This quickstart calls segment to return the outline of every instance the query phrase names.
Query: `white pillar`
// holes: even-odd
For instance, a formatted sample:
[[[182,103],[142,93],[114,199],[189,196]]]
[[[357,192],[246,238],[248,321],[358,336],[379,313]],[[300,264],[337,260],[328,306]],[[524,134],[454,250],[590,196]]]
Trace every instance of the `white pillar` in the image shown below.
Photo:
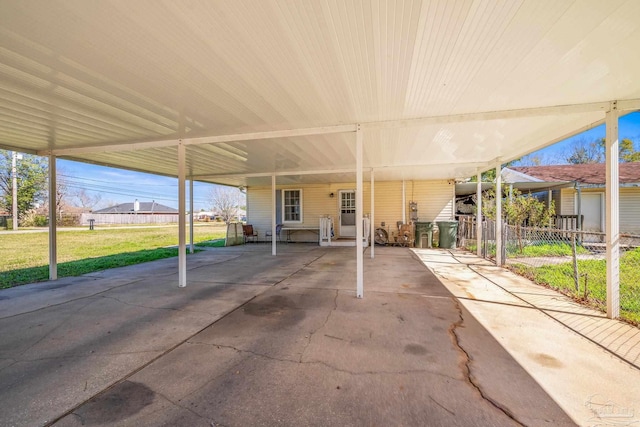
[[[605,192],[606,202],[606,212],[605,216],[606,226],[606,272],[607,294],[607,318],[617,318],[620,314],[619,285],[620,280],[619,273],[620,251],[619,214],[619,167],[618,116],[617,103],[613,101],[610,110],[606,114],[606,145],[605,149],[606,167],[606,188]]]
[[[56,203],[57,195],[56,186],[57,188],[56,179],[56,157],[50,154],[49,159],[49,185],[48,189],[49,193],[49,280],[57,280],[58,276],[57,271],[57,244]]]
[[[363,298],[363,190],[363,133],[358,123],[356,133],[356,271],[357,275],[356,280],[356,294],[357,298]]]
[[[186,199],[185,178],[186,148],[182,141],[178,144],[178,184],[179,226],[179,253],[178,257],[179,265],[178,264],[179,287],[186,287],[186,226],[185,197]]]
[[[476,229],[477,251],[477,256],[482,257],[482,186],[481,175],[480,171],[477,175],[477,195],[476,193],[477,200],[476,205],[477,209],[476,216]]]
[[[371,191],[370,200],[370,255],[371,259],[375,258],[374,252],[375,244],[375,217],[374,180],[374,172],[373,167],[370,172],[370,193]]]
[[[272,242],[272,256],[276,256],[277,252],[276,233],[276,226],[277,228],[276,219],[276,178],[275,173],[272,177],[271,183],[272,189],[272,199],[271,214],[272,222],[271,226]]]
[[[194,207],[193,194],[194,194],[193,189],[193,179],[189,179],[189,196],[190,206],[189,210],[190,214],[189,225],[189,230],[190,238],[189,236],[190,248],[190,253],[193,254],[194,252],[194,223],[193,225],[194,217],[194,210],[193,212]]]
[[[501,165],[499,164],[496,168],[496,196],[495,200],[496,204],[495,236],[496,252],[496,266],[502,266],[502,198]]]
[[[17,175],[17,152],[13,150],[12,155],[12,209],[12,218],[13,226],[12,230],[14,231],[18,230],[18,198]]]
[[[406,223],[406,184],[404,178],[402,181],[402,224]]]

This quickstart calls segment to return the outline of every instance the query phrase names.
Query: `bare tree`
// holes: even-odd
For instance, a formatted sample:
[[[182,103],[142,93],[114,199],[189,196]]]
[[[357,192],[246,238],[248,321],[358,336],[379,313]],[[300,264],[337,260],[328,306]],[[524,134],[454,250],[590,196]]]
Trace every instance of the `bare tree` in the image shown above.
[[[230,222],[238,216],[239,210],[245,203],[245,195],[237,188],[222,186],[215,186],[211,192],[211,196],[212,208],[223,218],[226,223]]]
[[[85,189],[81,188],[72,193],[77,206],[87,209],[92,210],[101,202],[102,198],[101,194],[97,193],[92,194],[88,193]]]

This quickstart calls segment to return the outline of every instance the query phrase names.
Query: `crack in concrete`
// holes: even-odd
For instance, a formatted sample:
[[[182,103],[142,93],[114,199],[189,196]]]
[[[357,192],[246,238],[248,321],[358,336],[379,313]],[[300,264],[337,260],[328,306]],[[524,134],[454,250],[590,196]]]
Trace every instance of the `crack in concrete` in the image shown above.
[[[22,357],[23,355],[43,341],[60,328],[68,322],[75,316],[83,310],[88,306],[92,304],[97,301],[90,299],[83,306],[78,309],[73,311],[56,325],[52,328],[47,331],[38,339],[18,354],[18,357]]]
[[[339,295],[339,291],[335,289],[334,303],[334,307],[328,313],[322,325],[308,334],[306,345],[304,346],[303,350],[300,355],[299,362],[302,363],[303,361],[304,355],[307,349],[310,345],[314,335],[326,326],[331,316],[331,314],[337,310],[337,299]]]
[[[324,366],[334,371],[349,374],[354,376],[369,375],[403,375],[420,373],[434,375],[446,378],[451,380],[460,381],[460,379],[436,372],[425,369],[414,369],[395,371],[367,371],[357,372],[339,368],[323,361],[302,361],[271,356],[250,350],[240,349],[234,346],[220,344],[190,341],[189,344],[205,345],[220,348],[228,349],[236,351],[238,353],[246,353],[269,360],[279,362],[304,365],[319,365]]]
[[[211,313],[204,311],[196,310],[182,309],[170,307],[152,307],[139,304],[129,303],[121,300],[115,297],[106,295],[101,295],[100,298],[110,299],[114,300],[124,305],[135,307],[143,308],[151,310],[163,310],[181,312],[187,312],[205,314],[211,315]]]
[[[473,378],[471,370],[471,363],[472,359],[470,355],[461,344],[456,330],[463,325],[464,321],[463,313],[459,301],[455,298],[451,298],[458,313],[459,319],[450,326],[448,331],[452,341],[455,346],[463,356],[463,362],[461,363],[463,376],[467,383],[471,385],[479,394],[481,398],[487,402],[496,409],[501,412],[517,424],[526,427],[526,425],[517,419],[513,413],[485,393],[480,384],[476,382]]]

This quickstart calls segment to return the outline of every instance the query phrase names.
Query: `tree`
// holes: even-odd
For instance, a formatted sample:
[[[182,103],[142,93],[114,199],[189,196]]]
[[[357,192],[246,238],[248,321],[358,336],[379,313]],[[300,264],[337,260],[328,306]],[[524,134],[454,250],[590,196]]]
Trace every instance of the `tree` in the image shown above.
[[[576,141],[565,156],[565,160],[570,164],[578,164],[601,163],[605,162],[605,153],[606,139],[602,138],[596,141],[588,142],[583,139]],[[634,143],[631,139],[626,138],[619,141],[619,162],[629,162],[640,161],[640,152],[635,150]]]
[[[17,196],[18,214],[20,218],[27,212],[44,203],[47,193],[47,185],[48,163],[47,158],[31,155],[23,155],[22,159],[18,160],[16,169],[17,175],[17,182],[18,192]],[[12,212],[13,206],[12,163],[12,152],[7,150],[0,150],[0,208],[8,212]]]
[[[89,194],[85,189],[81,188],[75,191],[71,194],[74,200],[76,205],[84,209],[90,210],[94,210],[97,205],[102,201],[102,197],[100,193]]]
[[[245,204],[244,195],[237,188],[221,186],[216,186],[211,192],[212,210],[214,210],[220,215],[227,224],[231,222],[233,219],[237,218],[240,206]]]
[[[503,204],[502,215],[508,225],[515,226],[518,243],[521,254],[523,250],[522,235],[522,227],[526,225],[532,227],[546,227],[550,225],[552,217],[555,215],[555,206],[552,200],[548,209],[545,203],[530,194],[524,195],[517,189],[513,189],[511,197],[503,198]],[[492,189],[487,191],[483,195],[482,208],[484,217],[495,220],[496,214],[495,192]]]

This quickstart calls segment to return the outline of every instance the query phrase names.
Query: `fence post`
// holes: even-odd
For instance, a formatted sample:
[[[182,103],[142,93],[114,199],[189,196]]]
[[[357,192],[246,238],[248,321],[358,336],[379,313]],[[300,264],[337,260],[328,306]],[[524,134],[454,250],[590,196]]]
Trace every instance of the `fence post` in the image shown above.
[[[508,239],[507,232],[507,224],[508,223],[504,222],[501,225],[501,230],[500,230],[502,238],[501,237],[501,242],[502,244],[500,248],[500,266],[504,266],[506,263],[506,257],[507,237]],[[495,255],[498,257],[498,254]]]
[[[574,284],[576,291],[576,293],[579,293],[579,274],[577,260],[576,238],[576,234],[577,233],[573,232],[571,234],[572,248],[573,268],[573,272]]]

